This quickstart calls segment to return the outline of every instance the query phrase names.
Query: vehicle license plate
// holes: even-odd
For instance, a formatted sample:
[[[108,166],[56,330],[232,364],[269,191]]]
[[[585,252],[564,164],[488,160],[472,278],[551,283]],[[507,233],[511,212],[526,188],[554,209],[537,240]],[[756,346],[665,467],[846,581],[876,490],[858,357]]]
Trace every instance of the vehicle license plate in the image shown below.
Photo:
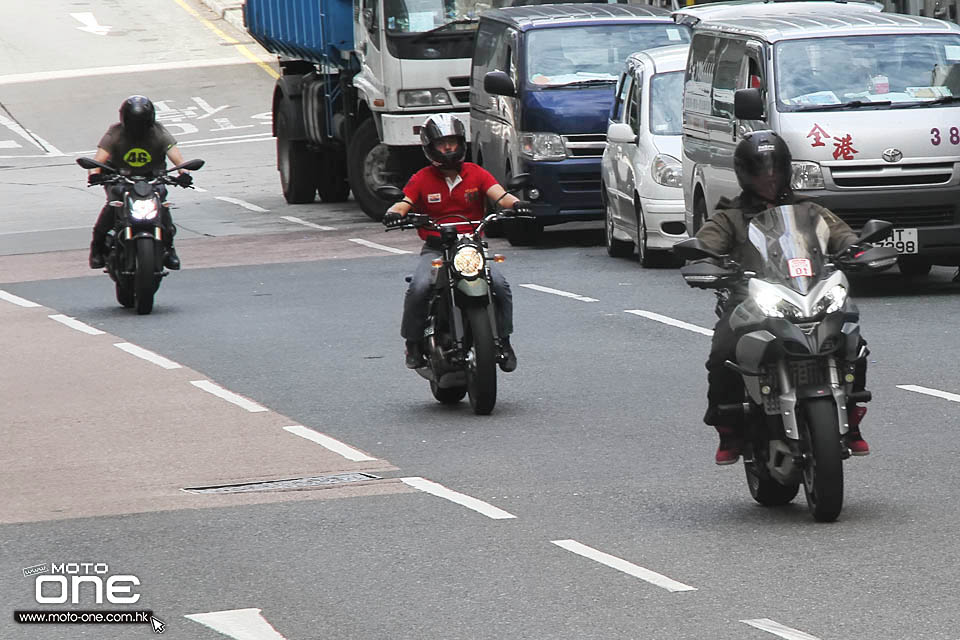
[[[876,246],[883,246],[892,247],[902,254],[917,254],[919,248],[917,228],[907,228],[905,229],[894,229],[890,237],[884,240],[875,243]]]

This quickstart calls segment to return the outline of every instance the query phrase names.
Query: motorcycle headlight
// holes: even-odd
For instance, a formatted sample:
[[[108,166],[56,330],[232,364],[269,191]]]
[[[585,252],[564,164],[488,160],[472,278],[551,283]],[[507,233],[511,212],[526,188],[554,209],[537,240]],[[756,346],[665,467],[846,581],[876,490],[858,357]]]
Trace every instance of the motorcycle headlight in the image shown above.
[[[153,219],[158,215],[157,206],[155,200],[131,200],[129,209],[130,217],[136,220],[144,221]]]
[[[824,182],[821,168],[819,164],[811,162],[792,162],[791,188],[794,190],[807,190],[824,189]]]
[[[819,315],[822,313],[829,314],[840,310],[843,306],[847,297],[847,288],[838,284],[833,287],[824,294],[817,302],[814,306],[814,314]]]
[[[652,165],[652,172],[654,180],[661,185],[671,187],[682,187],[682,165],[679,160],[668,155],[658,154],[654,159]]]
[[[451,105],[450,97],[445,89],[440,88],[436,89],[412,90],[398,91],[398,104],[402,107],[418,107],[440,105]]]
[[[477,276],[484,267],[484,257],[474,246],[464,246],[457,251],[454,257],[453,264],[454,268],[461,276],[469,278]]]
[[[567,156],[566,149],[562,137],[554,133],[521,133],[520,138],[520,153],[525,157],[532,160],[564,160]]]
[[[802,317],[802,311],[795,305],[773,291],[769,290],[764,290],[757,293],[754,299],[761,312],[768,317],[777,318],[798,319]]]

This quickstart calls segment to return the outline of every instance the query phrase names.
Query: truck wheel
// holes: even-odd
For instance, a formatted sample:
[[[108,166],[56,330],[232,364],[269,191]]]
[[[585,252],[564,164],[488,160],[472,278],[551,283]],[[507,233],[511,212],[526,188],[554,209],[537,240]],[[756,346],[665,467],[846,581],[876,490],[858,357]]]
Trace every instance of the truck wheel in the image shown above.
[[[330,150],[320,154],[323,160],[320,171],[317,177],[317,193],[324,202],[345,202],[349,197],[350,185],[347,180],[346,159],[346,154],[341,151]]]
[[[389,151],[386,145],[381,144],[377,135],[376,127],[372,118],[367,118],[356,130],[347,152],[347,163],[350,188],[364,213],[375,221],[381,221],[388,207],[395,203],[380,198],[375,192],[376,187],[391,184],[392,175],[388,170]]]
[[[303,140],[290,140],[291,117],[287,110],[282,107],[278,109],[277,132],[277,159],[283,195],[286,201],[291,204],[302,204],[314,202],[317,187],[316,182],[316,173],[318,169],[317,154],[308,150]]]

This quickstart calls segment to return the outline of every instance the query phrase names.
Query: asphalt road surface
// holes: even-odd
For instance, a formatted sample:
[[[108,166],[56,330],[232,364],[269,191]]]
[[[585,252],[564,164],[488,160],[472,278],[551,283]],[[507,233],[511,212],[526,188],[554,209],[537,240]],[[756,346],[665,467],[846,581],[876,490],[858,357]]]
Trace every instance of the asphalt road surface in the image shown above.
[[[701,423],[713,298],[685,286],[675,269],[643,270],[632,260],[607,258],[595,228],[553,229],[539,248],[514,248],[492,239],[515,295],[518,371],[501,377],[497,407],[487,418],[433,401],[426,382],[404,368],[398,325],[406,275],[420,245],[412,231],[386,234],[353,204],[287,206],[280,195],[268,109],[273,82],[270,57],[199,4],[177,0],[43,1],[0,9],[0,326],[2,413],[0,435],[0,639],[151,638],[153,625],[18,624],[13,611],[152,612],[167,638],[251,640],[563,638],[567,639],[960,639],[957,529],[960,444],[953,431],[960,413],[955,334],[960,287],[946,268],[913,282],[893,272],[853,282],[871,350],[868,386],[875,397],[863,426],[874,453],[845,463],[846,502],[838,523],[814,524],[800,498],[785,508],[763,509],[750,499],[740,467],[714,466],[715,436]],[[123,98],[133,92],[153,97],[187,157],[206,159],[193,190],[171,190],[183,269],[163,280],[152,315],[140,317],[116,304],[111,281],[85,265],[90,229],[104,198],[73,160],[91,154]],[[114,599],[139,595],[137,602],[96,602],[97,580],[114,576]],[[283,481],[254,491],[237,491],[237,485]]]

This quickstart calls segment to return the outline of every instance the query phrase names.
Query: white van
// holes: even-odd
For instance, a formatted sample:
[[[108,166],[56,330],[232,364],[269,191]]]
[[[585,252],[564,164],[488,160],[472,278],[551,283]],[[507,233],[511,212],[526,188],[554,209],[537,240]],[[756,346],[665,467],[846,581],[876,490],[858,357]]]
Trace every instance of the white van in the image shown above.
[[[702,7],[677,12],[674,19],[694,27],[684,82],[683,179],[686,223],[693,234],[701,227],[721,197],[733,198],[740,192],[733,170],[733,150],[746,132],[769,128],[781,134],[790,146],[794,162],[792,185],[798,195],[815,199],[857,229],[869,218],[889,219],[897,229],[887,243],[901,251],[900,270],[907,275],[925,275],[933,264],[960,265],[960,36],[960,26],[933,19],[880,12],[866,4],[822,2],[783,2],[731,7]]]

